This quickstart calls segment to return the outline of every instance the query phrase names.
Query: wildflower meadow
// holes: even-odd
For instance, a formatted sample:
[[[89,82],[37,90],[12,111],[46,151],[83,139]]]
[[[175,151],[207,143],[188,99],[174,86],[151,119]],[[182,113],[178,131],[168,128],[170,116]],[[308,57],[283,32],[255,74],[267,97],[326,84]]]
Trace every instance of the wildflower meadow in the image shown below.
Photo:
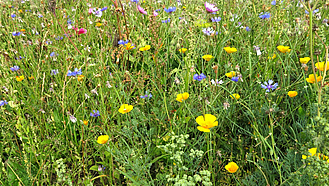
[[[166,185],[184,186],[239,185],[255,186],[292,185],[307,185],[324,186],[329,185],[329,91],[327,74],[329,69],[329,0],[323,0],[174,0],[0,0],[0,125],[0,185],[9,186],[54,185],[105,185],[159,186]]]

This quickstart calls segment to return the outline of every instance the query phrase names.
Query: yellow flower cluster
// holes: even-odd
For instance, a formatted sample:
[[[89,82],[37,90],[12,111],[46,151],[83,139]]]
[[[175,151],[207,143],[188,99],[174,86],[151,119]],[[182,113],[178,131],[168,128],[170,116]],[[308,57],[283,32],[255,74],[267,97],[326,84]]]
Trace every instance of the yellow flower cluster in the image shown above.
[[[307,159],[308,157],[315,156],[319,157],[320,161],[322,157],[322,160],[327,160],[328,164],[329,162],[329,157],[325,155],[318,153],[317,152],[317,148],[312,148],[307,151],[312,155],[310,156],[311,155],[305,156],[307,155],[302,155],[302,159]]]

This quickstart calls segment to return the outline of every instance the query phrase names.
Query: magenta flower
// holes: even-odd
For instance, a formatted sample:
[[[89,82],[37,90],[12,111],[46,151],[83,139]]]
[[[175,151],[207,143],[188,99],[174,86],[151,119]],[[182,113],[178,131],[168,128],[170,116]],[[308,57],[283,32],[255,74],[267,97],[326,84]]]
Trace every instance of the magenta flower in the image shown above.
[[[204,3],[206,4],[204,4],[207,11],[207,12],[212,13],[216,12],[217,10],[218,12],[218,8],[213,4],[211,4],[207,2]]]
[[[153,16],[158,16],[158,14],[155,10],[153,13]]]
[[[147,15],[147,13],[141,6],[137,5],[137,8],[140,13]]]
[[[92,14],[94,10],[94,8],[89,8],[88,13],[88,14]]]
[[[78,35],[82,34],[86,34],[87,32],[87,30],[83,28],[82,28],[78,31]]]

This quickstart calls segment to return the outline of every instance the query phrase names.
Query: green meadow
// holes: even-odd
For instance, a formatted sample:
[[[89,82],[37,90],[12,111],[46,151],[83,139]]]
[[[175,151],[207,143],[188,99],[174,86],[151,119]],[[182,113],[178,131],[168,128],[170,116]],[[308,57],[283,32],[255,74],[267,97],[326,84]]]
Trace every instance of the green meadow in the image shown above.
[[[244,185],[248,186],[299,185],[329,186],[329,85],[327,76],[329,68],[329,0],[300,1],[296,0],[271,1],[239,0],[224,1],[174,0],[0,0],[0,180],[0,186],[56,185],[103,186],[107,185],[152,186],[172,185],[179,186]]]

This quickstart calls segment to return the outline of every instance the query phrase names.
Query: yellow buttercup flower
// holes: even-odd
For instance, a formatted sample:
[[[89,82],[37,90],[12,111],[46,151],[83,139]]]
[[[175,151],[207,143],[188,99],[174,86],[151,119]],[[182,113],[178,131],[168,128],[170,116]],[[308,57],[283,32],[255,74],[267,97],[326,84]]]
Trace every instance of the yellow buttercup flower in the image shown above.
[[[274,55],[272,57],[268,57],[268,59],[275,59],[276,58],[276,54],[272,54]]]
[[[296,91],[289,91],[287,95],[292,98],[298,95],[298,92]]]
[[[227,53],[231,54],[232,53],[237,52],[237,49],[233,47],[232,48],[230,47],[224,47],[224,49]]]
[[[308,63],[309,62],[311,58],[309,57],[303,57],[305,58],[300,58],[300,62],[304,64]]]
[[[203,116],[198,116],[196,119],[196,121],[200,126],[197,127],[198,130],[204,132],[210,132],[210,128],[215,127],[213,126],[218,126],[218,121],[215,120],[217,119],[214,115],[210,114],[206,114]]]
[[[97,143],[102,144],[106,144],[109,139],[109,136],[107,135],[102,135],[98,137],[97,142]]]
[[[232,48],[230,47],[224,47],[224,50],[228,53],[232,53],[237,52],[237,49],[233,47]],[[226,49],[225,50],[225,48],[226,48]]]
[[[315,79],[314,74],[310,74],[308,78],[306,78],[306,81],[310,83],[315,83]],[[317,82],[321,81],[322,77],[323,76],[317,76],[316,74],[316,78]]]
[[[132,105],[125,104],[121,105],[121,107],[119,108],[119,112],[123,114],[125,114],[129,112],[133,109],[133,106]]]
[[[18,11],[21,13],[23,13],[23,10],[21,9]]]
[[[325,62],[319,62],[314,65],[321,71],[324,71],[326,68],[326,71],[329,70],[329,63],[325,64]]]
[[[130,50],[135,48],[135,46],[130,43],[126,43],[128,44],[125,44],[127,50]]]
[[[236,72],[235,71],[231,71],[231,72],[224,74],[229,78],[231,78],[235,76],[236,74]]]
[[[289,46],[285,46],[279,45],[277,48],[279,51],[283,53],[290,52],[291,50]]]
[[[24,75],[20,76],[16,76],[16,80],[18,81],[22,81],[24,79]]]
[[[238,100],[240,97],[240,95],[238,94],[233,94],[229,96],[233,99],[234,99],[234,98]]]
[[[145,51],[149,50],[151,46],[150,45],[146,45],[146,46],[140,48],[139,50],[141,51]]]
[[[88,120],[84,120],[83,123],[83,124],[87,126],[88,124]]]
[[[201,57],[207,61],[209,61],[214,57],[212,55],[203,55],[205,56]]]
[[[189,94],[186,92],[182,94],[178,94],[176,100],[180,102],[181,102],[188,99],[189,98]]]
[[[82,81],[83,80],[85,76],[83,75],[78,75],[77,79],[78,81]]]
[[[102,26],[102,23],[96,23],[97,28],[98,27]]]
[[[228,163],[225,167],[226,170],[231,173],[235,173],[238,169],[239,168],[237,164],[235,162],[232,162]]]
[[[187,50],[187,48],[182,48],[180,49],[179,50],[180,53],[185,53]]]

